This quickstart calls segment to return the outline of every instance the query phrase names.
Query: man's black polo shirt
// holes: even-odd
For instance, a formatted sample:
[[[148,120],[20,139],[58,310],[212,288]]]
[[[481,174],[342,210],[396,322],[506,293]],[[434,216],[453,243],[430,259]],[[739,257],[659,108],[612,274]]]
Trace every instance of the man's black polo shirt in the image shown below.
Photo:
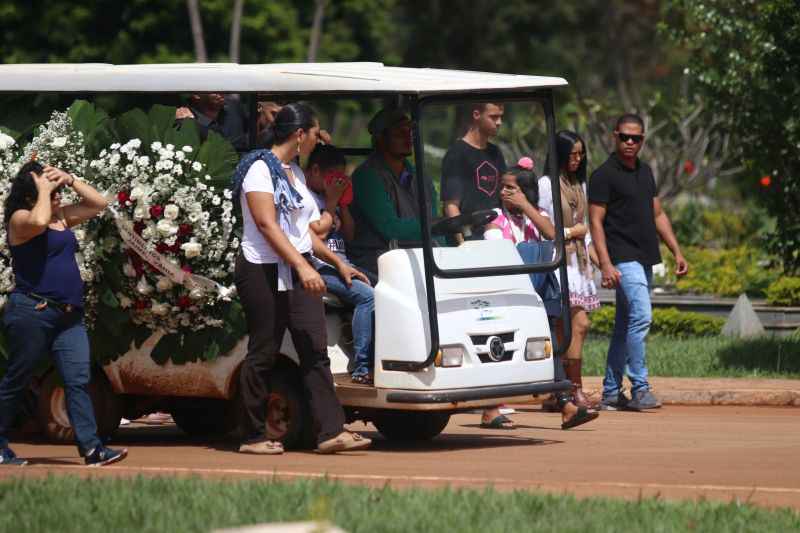
[[[615,264],[628,261],[637,261],[647,266],[661,263],[658,237],[654,219],[653,200],[657,195],[656,184],[650,167],[637,159],[635,169],[627,168],[618,157],[616,153],[612,153],[606,161],[592,174],[588,184],[587,195],[590,202],[606,204],[607,210],[603,225],[610,259]]]

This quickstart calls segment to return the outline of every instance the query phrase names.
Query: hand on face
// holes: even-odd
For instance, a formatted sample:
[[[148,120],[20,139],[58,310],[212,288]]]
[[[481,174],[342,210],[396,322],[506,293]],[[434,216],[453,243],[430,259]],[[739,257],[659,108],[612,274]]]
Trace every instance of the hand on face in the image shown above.
[[[501,199],[506,207],[511,210],[522,211],[529,203],[527,198],[519,187],[504,186],[501,192]]]

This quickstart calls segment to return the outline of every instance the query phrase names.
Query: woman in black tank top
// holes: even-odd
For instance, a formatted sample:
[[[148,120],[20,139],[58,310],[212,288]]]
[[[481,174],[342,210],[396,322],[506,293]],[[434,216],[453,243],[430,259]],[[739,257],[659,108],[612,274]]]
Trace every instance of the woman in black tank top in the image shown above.
[[[98,436],[93,407],[87,388],[90,376],[90,358],[88,337],[83,321],[83,286],[75,256],[79,244],[70,228],[94,217],[108,205],[106,199],[92,187],[61,170],[32,161],[24,165],[14,179],[4,207],[4,219],[15,278],[15,286],[4,309],[3,318],[9,352],[7,371],[0,382],[0,465],[25,465],[26,461],[17,457],[8,446],[7,433],[14,419],[19,398],[24,392],[38,363],[45,355],[50,354],[63,379],[68,416],[74,430],[79,451],[88,466],[99,466],[122,460],[128,451],[105,448]],[[61,206],[59,192],[64,187],[70,187],[82,198],[78,204]]]

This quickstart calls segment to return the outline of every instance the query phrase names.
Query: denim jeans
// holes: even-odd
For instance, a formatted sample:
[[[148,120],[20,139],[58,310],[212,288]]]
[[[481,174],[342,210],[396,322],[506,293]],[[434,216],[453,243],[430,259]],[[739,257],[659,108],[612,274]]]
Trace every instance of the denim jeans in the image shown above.
[[[65,313],[51,305],[36,310],[38,301],[20,293],[12,293],[6,304],[3,317],[9,352],[8,368],[0,384],[0,447],[8,447],[7,433],[14,420],[19,400],[29,383],[37,364],[48,354],[52,356],[55,365],[63,380],[69,421],[74,429],[79,452],[83,456],[102,443],[98,437],[93,407],[87,388],[90,380],[91,371],[89,342],[81,311]]]
[[[344,302],[354,306],[354,311],[352,321],[352,326],[354,349],[354,376],[364,376],[372,371],[374,359],[374,312],[375,308],[373,287],[359,280],[354,280],[349,288],[335,269],[329,266],[323,266],[319,271],[328,291]]]
[[[620,283],[616,289],[616,313],[613,333],[607,356],[607,364],[603,387],[603,397],[614,398],[621,390],[623,375],[627,365],[627,374],[631,382],[633,392],[649,389],[645,341],[652,321],[652,310],[650,296],[652,277],[652,268],[635,261],[617,263],[615,267],[622,275]]]

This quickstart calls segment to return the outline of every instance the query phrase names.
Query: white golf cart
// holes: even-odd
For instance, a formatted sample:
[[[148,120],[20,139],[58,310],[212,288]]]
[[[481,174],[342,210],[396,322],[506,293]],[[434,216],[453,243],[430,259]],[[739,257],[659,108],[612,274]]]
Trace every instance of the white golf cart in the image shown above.
[[[560,197],[555,195],[556,253],[552,261],[535,265],[524,264],[512,242],[473,240],[458,246],[440,246],[434,236],[470,231],[470,226],[480,226],[493,218],[491,212],[470,213],[433,223],[430,202],[423,194],[420,200],[422,239],[420,247],[390,250],[379,258],[379,281],[375,288],[375,365],[374,386],[352,384],[348,372],[351,356],[350,311],[332,299],[327,300],[329,354],[339,397],[350,420],[370,421],[389,439],[429,439],[443,431],[452,413],[526,400],[536,395],[569,389],[569,381],[554,382],[554,348],[543,303],[532,287],[530,273],[560,270],[561,284],[565,284]],[[120,93],[187,93],[218,92],[239,94],[254,116],[257,100],[294,101],[379,99],[406,108],[413,120],[415,178],[421,191],[437,180],[441,156],[455,136],[456,106],[470,102],[505,102],[509,131],[536,122],[539,155],[554,151],[555,127],[552,90],[567,84],[563,79],[444,70],[385,67],[376,63],[248,65],[216,64],[152,65],[0,65],[0,92],[46,92],[87,94]],[[92,387],[101,433],[114,432],[122,415],[130,419],[157,409],[171,412],[177,424],[190,434],[226,433],[234,428],[236,420],[238,368],[246,353],[247,338],[242,338],[231,352],[208,362],[157,364],[149,354],[163,333],[155,331],[147,341],[106,365]],[[285,356],[271,376],[272,391],[268,401],[268,432],[289,446],[307,443],[313,428],[296,369],[294,349],[287,335],[281,351]],[[49,438],[69,438],[71,434],[62,392],[54,375],[42,388],[39,401],[40,421]],[[524,134],[510,136],[504,150],[512,155],[525,149]],[[369,149],[347,149],[351,156],[365,155]],[[556,168],[547,168],[548,176],[557,176]]]

